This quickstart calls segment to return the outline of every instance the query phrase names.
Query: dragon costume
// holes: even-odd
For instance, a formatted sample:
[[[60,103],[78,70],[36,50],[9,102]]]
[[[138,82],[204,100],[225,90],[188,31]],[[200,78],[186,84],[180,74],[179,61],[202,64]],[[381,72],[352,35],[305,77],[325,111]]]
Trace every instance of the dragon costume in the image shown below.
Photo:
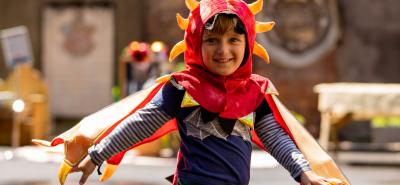
[[[170,56],[170,61],[183,52],[186,69],[181,72],[174,73],[168,76],[161,77],[153,87],[136,93],[97,112],[84,118],[74,127],[55,138],[50,142],[39,140],[32,141],[37,144],[51,147],[61,144],[65,146],[65,159],[59,170],[59,178],[60,184],[64,184],[65,180],[71,169],[75,166],[87,155],[89,147],[98,143],[126,118],[149,103],[171,77],[186,90],[182,103],[183,106],[195,106],[199,105],[210,112],[218,114],[219,118],[236,119],[254,129],[253,116],[254,111],[265,99],[271,109],[274,117],[281,126],[294,142],[309,162],[312,169],[317,175],[339,179],[345,183],[349,184],[335,163],[306,130],[302,127],[285,107],[277,98],[278,93],[271,82],[266,78],[252,73],[252,61],[251,52],[269,63],[269,58],[265,49],[255,41],[256,33],[266,32],[272,29],[274,22],[261,22],[255,21],[255,15],[262,10],[263,0],[258,0],[252,4],[248,4],[240,0],[203,0],[199,2],[192,0],[185,0],[186,4],[191,12],[187,19],[177,14],[178,25],[185,33],[184,40],[175,45],[171,51]],[[202,61],[201,50],[202,36],[205,25],[209,19],[220,13],[236,15],[243,23],[246,29],[247,47],[246,52],[250,54],[244,60],[242,64],[234,73],[227,77],[216,76],[210,73]],[[102,181],[108,179],[114,172],[128,150],[145,143],[150,142],[172,131],[177,130],[177,122],[174,118],[168,121],[151,136],[108,159],[104,172],[100,179]],[[254,130],[251,130],[251,141],[266,150]],[[177,174],[172,183],[177,184]],[[178,152],[178,162],[182,156]]]

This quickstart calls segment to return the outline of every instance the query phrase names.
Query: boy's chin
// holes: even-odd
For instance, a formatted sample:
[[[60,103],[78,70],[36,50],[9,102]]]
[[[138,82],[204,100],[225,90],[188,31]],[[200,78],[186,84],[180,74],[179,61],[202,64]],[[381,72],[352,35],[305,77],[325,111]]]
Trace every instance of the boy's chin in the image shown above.
[[[232,72],[211,72],[214,74],[221,77],[226,77],[231,75],[232,74],[234,73]]]
[[[236,70],[229,69],[231,70],[227,69],[212,69],[208,67],[207,66],[207,71],[211,73],[216,76],[225,77],[232,75],[235,71]]]

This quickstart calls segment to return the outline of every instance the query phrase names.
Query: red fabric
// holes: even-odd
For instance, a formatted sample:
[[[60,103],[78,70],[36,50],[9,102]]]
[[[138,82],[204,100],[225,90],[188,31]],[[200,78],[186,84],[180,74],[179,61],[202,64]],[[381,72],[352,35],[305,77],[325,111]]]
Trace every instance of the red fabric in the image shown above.
[[[64,143],[64,139],[62,138],[54,138],[51,142],[51,146],[53,147],[59,145],[59,144],[63,144]]]
[[[253,78],[252,71],[252,53],[255,40],[255,18],[245,2],[240,0],[202,0],[199,7],[193,10],[190,15],[188,28],[185,33],[185,40],[187,48],[184,54],[186,69],[179,73],[174,73],[173,76],[201,106],[211,112],[218,113],[220,117],[235,119],[245,116],[254,111],[263,99],[267,80],[265,77],[261,81],[261,77]],[[210,18],[219,13],[225,13],[236,14],[244,24],[247,31],[247,38],[248,58],[244,60],[244,64],[230,76],[224,77],[215,75],[209,72],[203,62],[201,52],[202,37],[204,25]]]
[[[177,166],[175,171],[172,183],[173,185],[177,185],[178,183],[178,164],[179,166],[181,159],[182,161],[182,154],[179,150],[178,152],[177,157],[177,163],[176,167]]]

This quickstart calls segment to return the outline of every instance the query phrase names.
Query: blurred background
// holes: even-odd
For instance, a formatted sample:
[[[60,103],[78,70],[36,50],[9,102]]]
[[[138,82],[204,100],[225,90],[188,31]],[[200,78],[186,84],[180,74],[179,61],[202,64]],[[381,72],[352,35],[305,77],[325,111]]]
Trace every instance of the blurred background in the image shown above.
[[[62,147],[50,150],[32,146],[30,140],[34,138],[50,140],[73,126],[86,116],[141,89],[151,86],[159,76],[183,69],[183,56],[178,57],[172,64],[167,62],[169,50],[177,42],[183,39],[184,33],[176,24],[176,13],[187,16],[189,12],[182,0],[0,0],[0,34],[1,38],[0,67],[0,185],[31,184],[57,184],[57,167],[62,160]],[[254,72],[269,78],[279,91],[281,100],[340,165],[352,184],[377,185],[400,185],[400,0],[264,0],[264,10],[255,17],[259,21],[276,21],[275,27],[271,32],[257,34],[257,39],[269,52],[272,64],[266,65],[260,58],[254,57]],[[129,153],[121,168],[110,181],[102,184],[169,184],[163,178],[174,171],[176,150],[179,144],[179,137],[174,133]],[[295,184],[288,174],[271,157],[256,149],[252,161],[252,184]],[[78,175],[73,175],[66,183],[76,184]],[[97,184],[94,174],[89,184]]]

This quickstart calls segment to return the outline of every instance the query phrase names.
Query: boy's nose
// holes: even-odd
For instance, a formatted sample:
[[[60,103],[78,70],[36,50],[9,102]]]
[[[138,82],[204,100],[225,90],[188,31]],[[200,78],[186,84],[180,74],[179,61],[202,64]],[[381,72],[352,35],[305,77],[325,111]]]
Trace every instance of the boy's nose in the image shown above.
[[[218,45],[217,52],[219,54],[224,54],[228,52],[229,50],[229,48],[228,44],[222,42]]]

